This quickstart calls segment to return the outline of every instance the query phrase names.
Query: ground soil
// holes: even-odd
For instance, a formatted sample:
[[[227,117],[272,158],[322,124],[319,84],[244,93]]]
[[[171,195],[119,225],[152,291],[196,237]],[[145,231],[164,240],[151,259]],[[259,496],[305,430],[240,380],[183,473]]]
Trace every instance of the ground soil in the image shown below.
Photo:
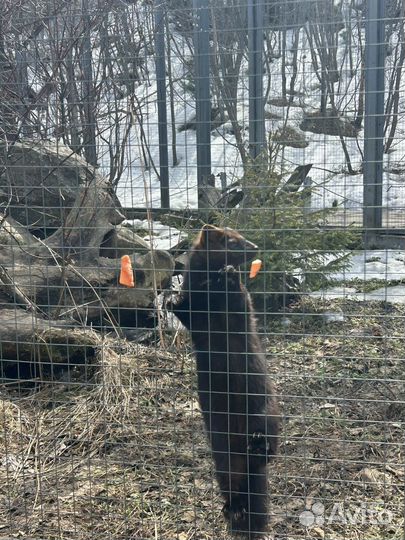
[[[57,375],[53,382],[7,383],[0,387],[0,535],[14,538],[79,539],[109,538],[114,539],[204,540],[228,538],[220,510],[222,505],[215,480],[195,391],[194,361],[185,335],[166,335],[166,342],[157,348],[142,347],[108,338],[95,357],[93,369],[78,367]],[[396,539],[404,538],[404,443],[405,439],[404,330],[405,307],[382,303],[306,300],[299,301],[281,316],[269,319],[264,337],[271,374],[276,382],[283,413],[283,430],[279,456],[269,468],[271,499],[272,533],[275,538]],[[325,312],[337,314],[335,323]]]

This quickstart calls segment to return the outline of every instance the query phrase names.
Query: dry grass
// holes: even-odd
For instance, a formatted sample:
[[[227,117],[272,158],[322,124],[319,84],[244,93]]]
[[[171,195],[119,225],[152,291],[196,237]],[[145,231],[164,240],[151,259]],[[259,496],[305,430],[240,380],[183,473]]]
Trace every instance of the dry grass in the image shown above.
[[[8,385],[1,389],[0,420],[0,535],[20,537],[85,539],[89,538],[183,540],[226,539],[227,535],[220,512],[222,504],[214,481],[210,457],[196,400],[194,363],[184,343],[169,353],[107,340],[96,357],[97,371],[87,382],[80,375],[67,381],[66,377],[34,389]],[[321,302],[306,299],[291,309],[288,333],[273,322],[266,341],[272,370],[277,383],[283,408],[284,426],[280,456],[270,470],[274,535],[278,538],[342,538],[361,539],[404,538],[404,432],[405,418],[404,357],[404,307],[350,302]],[[342,502],[351,513],[363,503],[392,512],[390,524],[381,526],[366,520],[352,524],[328,520],[334,504]],[[324,503],[326,521],[310,529],[299,523],[299,514],[313,503]],[[341,308],[346,316],[345,322],[325,324],[320,312]]]
[[[278,370],[285,423],[282,458],[277,465],[278,478],[273,488],[277,516],[275,530],[279,536],[304,538],[306,532],[314,538],[389,539],[404,538],[404,475],[405,407],[404,364],[405,341],[403,335],[405,308],[379,303],[362,303],[351,301],[322,302],[318,300],[304,299],[291,309],[287,336],[269,339],[268,351],[275,356]],[[325,505],[324,522],[308,530],[299,524],[299,514],[317,503]],[[381,525],[364,512],[364,522],[356,512],[362,509],[374,510],[389,523]],[[345,322],[325,323],[324,312],[344,313]],[[382,509],[391,512],[391,516],[381,514]]]

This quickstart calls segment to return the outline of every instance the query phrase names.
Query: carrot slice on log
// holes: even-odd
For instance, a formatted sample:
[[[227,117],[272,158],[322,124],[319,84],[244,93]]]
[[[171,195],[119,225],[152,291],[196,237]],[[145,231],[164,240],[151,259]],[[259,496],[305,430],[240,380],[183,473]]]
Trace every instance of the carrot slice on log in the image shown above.
[[[121,259],[121,268],[119,280],[120,284],[131,288],[135,287],[134,275],[132,267],[131,259],[128,255],[124,255]]]
[[[262,264],[262,261],[259,259],[255,259],[257,260],[252,261],[250,271],[249,277],[252,279],[256,277],[261,268]]]

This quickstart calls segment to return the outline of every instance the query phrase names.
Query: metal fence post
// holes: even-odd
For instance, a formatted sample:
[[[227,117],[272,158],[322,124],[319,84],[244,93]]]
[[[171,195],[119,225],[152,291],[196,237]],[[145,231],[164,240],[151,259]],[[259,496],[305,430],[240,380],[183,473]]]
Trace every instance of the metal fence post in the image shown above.
[[[264,109],[263,86],[263,49],[264,45],[263,34],[263,25],[264,11],[263,0],[248,0],[248,39],[249,61],[249,148],[251,157],[255,159],[259,156],[263,149],[265,144],[265,128]]]
[[[364,187],[363,210],[363,226],[365,230],[366,247],[371,246],[378,229],[382,228],[382,192],[383,170],[384,134],[384,81],[385,75],[384,71],[385,61],[385,2],[381,0],[367,0],[366,7],[365,42],[365,98],[364,149],[363,175]]]
[[[86,161],[94,166],[97,166],[96,135],[95,102],[95,97],[92,62],[91,33],[91,24],[88,0],[82,0],[82,13],[84,30],[83,31],[82,51],[83,71],[83,98],[84,118],[85,124],[83,130],[83,143]]]
[[[165,29],[166,7],[163,0],[155,0],[155,55],[156,73],[157,95],[158,121],[159,152],[160,176],[161,208],[170,209],[169,177],[168,158],[167,114],[166,79],[165,44]]]
[[[203,209],[206,205],[206,200],[204,194],[206,185],[211,174],[211,112],[210,89],[210,62],[209,57],[210,53],[209,38],[209,9],[208,0],[193,0],[193,7],[195,14],[194,36],[195,60],[195,75],[196,119],[197,168],[198,198],[198,207]]]

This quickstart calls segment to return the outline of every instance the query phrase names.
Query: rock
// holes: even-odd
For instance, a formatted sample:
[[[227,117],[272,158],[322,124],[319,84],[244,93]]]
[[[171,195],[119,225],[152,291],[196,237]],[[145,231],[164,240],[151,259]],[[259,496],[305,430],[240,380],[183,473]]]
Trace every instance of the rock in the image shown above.
[[[272,120],[282,120],[282,116],[278,114],[274,113],[273,112],[269,110],[265,110],[264,117],[265,115],[265,119]]]
[[[318,111],[314,113],[307,113],[302,121],[299,128],[304,131],[308,131],[319,134],[348,137],[357,137],[359,130],[353,125],[351,121],[343,117],[339,116],[332,110],[329,109],[324,112]]]
[[[118,258],[125,254],[131,254],[134,252],[142,253],[150,250],[147,242],[137,234],[130,227],[123,225],[118,225],[109,233],[101,244],[100,255],[109,258]]]
[[[399,420],[405,423],[405,396],[398,396],[398,402],[390,403],[386,410],[385,417],[389,420]]]
[[[292,326],[292,322],[291,318],[287,317],[283,317],[281,320],[281,326],[287,329]]]
[[[325,311],[327,312],[322,313],[322,318],[326,324],[328,324],[340,322],[345,322],[345,317],[342,311],[339,310],[334,312],[330,311]]]
[[[188,253],[184,253],[182,254],[181,254],[175,258],[175,273],[183,272],[184,268],[185,269],[188,259]]]
[[[56,145],[50,143],[16,142],[9,150],[4,141],[0,141],[0,203],[9,204],[9,215],[23,225],[33,229],[58,228],[75,201],[78,186],[83,185],[94,177],[94,170],[85,160],[76,154],[69,148],[60,144]]]
[[[296,148],[306,148],[309,144],[305,137],[303,133],[293,128],[288,126],[283,127],[278,129],[273,135],[273,140],[281,145]]]
[[[286,107],[290,104],[290,100],[288,98],[276,97],[277,98],[273,98],[269,99],[267,103],[276,107]]]

